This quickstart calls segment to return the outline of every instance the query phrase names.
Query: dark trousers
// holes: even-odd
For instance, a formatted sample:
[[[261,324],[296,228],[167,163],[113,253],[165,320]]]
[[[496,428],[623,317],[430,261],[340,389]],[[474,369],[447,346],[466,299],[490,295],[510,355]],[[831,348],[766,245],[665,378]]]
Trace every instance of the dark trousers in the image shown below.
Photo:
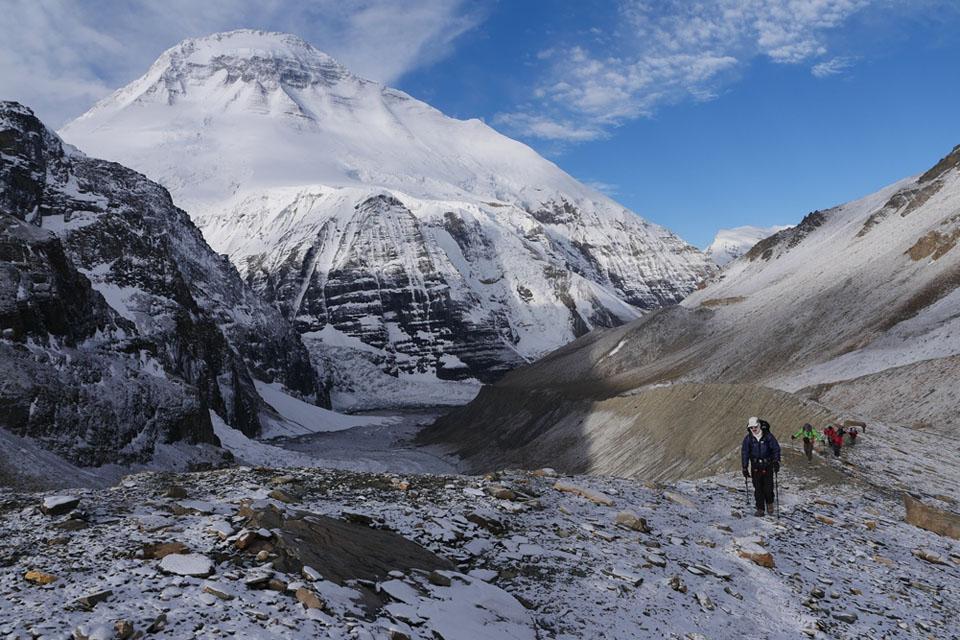
[[[808,460],[812,460],[813,448],[814,447],[812,439],[803,438],[803,447],[804,453]]]
[[[772,468],[761,469],[753,468],[752,470],[751,477],[754,488],[754,493],[756,508],[759,511],[763,511],[766,504],[770,504],[774,503],[774,474]]]
[[[833,452],[835,457],[840,457],[841,449],[841,445],[835,444],[830,445],[832,446]]]

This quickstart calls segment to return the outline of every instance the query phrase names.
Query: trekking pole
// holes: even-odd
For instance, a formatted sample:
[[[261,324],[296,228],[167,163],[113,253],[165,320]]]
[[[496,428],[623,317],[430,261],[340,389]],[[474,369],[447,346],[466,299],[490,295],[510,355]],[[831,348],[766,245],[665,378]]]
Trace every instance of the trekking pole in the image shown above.
[[[744,476],[745,489],[745,493],[747,505],[747,509],[749,510],[750,502],[750,495],[748,478]]]
[[[775,481],[776,503],[776,515],[778,522],[780,518],[779,490],[778,473],[775,473]]]

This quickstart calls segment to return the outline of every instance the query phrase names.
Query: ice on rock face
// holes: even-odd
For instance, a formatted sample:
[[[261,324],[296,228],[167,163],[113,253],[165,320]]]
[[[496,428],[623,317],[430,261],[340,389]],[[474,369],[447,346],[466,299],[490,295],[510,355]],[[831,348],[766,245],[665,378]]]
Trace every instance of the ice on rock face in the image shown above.
[[[333,369],[334,390],[361,389],[357,394],[370,396],[390,385],[363,386],[373,372],[395,381],[389,400],[397,404],[434,395],[440,381],[443,393],[464,395],[502,372],[537,357],[594,328],[622,324],[648,310],[678,302],[715,269],[706,257],[665,229],[648,222],[576,180],[526,146],[504,136],[477,120],[458,121],[403,93],[356,76],[297,37],[260,32],[238,31],[187,41],[165,52],[148,72],[63,128],[62,135],[88,152],[133,166],[170,188],[175,201],[190,212],[215,250],[228,255],[249,284],[278,305],[306,336],[314,358]],[[344,397],[341,402],[363,404],[363,398]],[[454,385],[456,381],[475,383],[469,390]]]

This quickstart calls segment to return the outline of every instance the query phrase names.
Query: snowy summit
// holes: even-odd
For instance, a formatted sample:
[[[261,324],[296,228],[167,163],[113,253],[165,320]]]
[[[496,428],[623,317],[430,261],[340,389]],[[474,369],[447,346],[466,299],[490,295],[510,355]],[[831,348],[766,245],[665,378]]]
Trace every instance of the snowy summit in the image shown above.
[[[757,242],[778,232],[790,228],[789,226],[779,225],[768,227],[760,227],[747,225],[728,229],[722,229],[718,231],[713,241],[705,252],[718,266],[722,267],[748,252]]]

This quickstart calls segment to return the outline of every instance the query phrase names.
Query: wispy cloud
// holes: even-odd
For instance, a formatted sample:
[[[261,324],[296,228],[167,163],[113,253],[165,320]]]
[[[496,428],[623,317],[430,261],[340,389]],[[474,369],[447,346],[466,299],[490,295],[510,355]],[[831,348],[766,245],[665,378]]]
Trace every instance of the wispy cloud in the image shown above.
[[[811,74],[818,78],[824,78],[841,74],[851,68],[854,63],[854,59],[847,57],[836,57],[814,65],[811,69]]]
[[[186,38],[239,28],[254,28],[295,33],[331,55],[359,75],[383,82],[392,82],[415,69],[446,57],[457,38],[483,20],[486,4],[469,4],[462,0],[409,0],[399,3],[388,0],[317,0],[297,2],[278,0],[165,0],[161,3],[144,0],[117,2],[113,0],[6,0],[0,15],[0,98],[20,100],[33,108],[55,127],[76,116],[112,90],[141,75],[161,52]]]
[[[532,137],[569,142],[581,142],[595,139],[607,135],[601,128],[593,126],[581,126],[570,121],[557,120],[544,116],[525,112],[499,113],[494,119],[494,123],[505,127],[511,130],[522,130],[531,133]]]
[[[601,181],[586,181],[585,184],[590,187],[607,195],[612,197],[618,195],[619,191],[619,185],[614,184]]]
[[[618,36],[589,46],[581,43],[565,47],[555,46],[536,57],[544,67],[544,80],[536,87],[529,104],[495,120],[515,133],[532,138],[572,142],[601,138],[612,128],[634,118],[652,115],[658,108],[685,100],[704,101],[715,99],[749,61],[762,56],[775,63],[797,65],[821,59],[829,54],[828,34],[876,0],[626,0],[620,7]],[[814,66],[814,75],[841,72],[851,64],[853,59],[837,57]]]

